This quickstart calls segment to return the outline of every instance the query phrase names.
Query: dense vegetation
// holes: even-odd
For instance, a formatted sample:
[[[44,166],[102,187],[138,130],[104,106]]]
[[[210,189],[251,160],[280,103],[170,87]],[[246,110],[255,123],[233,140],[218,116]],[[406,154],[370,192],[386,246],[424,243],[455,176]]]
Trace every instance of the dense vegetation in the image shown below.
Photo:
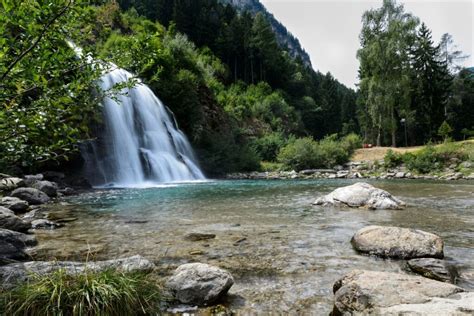
[[[367,11],[363,17],[363,27],[360,35],[361,49],[357,52],[360,63],[359,118],[361,127],[366,139],[379,145],[383,144],[395,146],[399,143],[406,143],[410,145],[421,144],[443,138],[449,135],[439,135],[438,131],[441,125],[446,132],[453,128],[455,137],[460,138],[462,131],[468,132],[474,128],[472,120],[474,116],[473,98],[474,94],[472,74],[469,78],[468,69],[457,73],[456,61],[462,58],[461,52],[454,50],[451,35],[445,34],[439,44],[435,45],[428,27],[412,14],[405,12],[403,6],[398,4],[393,0],[384,0],[381,8]]]
[[[48,275],[36,275],[28,282],[18,285],[11,290],[4,290],[1,294],[0,300],[1,308],[7,315],[29,315],[33,316],[54,315],[70,315],[74,316],[95,315],[149,315],[159,312],[160,294],[160,289],[157,283],[144,274],[127,274],[112,270],[98,272],[88,271],[72,274],[68,273],[64,270],[59,270]]]
[[[449,50],[453,39],[446,35],[442,47],[433,44],[429,30],[392,1],[385,1],[383,8],[365,13],[359,58],[361,62],[359,93],[345,87],[329,74],[324,75],[308,67],[307,63],[280,46],[266,14],[240,10],[216,0],[152,0],[89,1],[71,0],[17,3],[13,0],[4,0],[0,14],[0,104],[0,169],[31,171],[78,156],[78,142],[100,136],[100,101],[104,94],[113,94],[121,87],[108,91],[100,91],[95,87],[101,68],[91,65],[91,56],[105,68],[109,60],[134,73],[147,84],[174,113],[181,129],[188,135],[206,172],[210,175],[231,171],[259,169],[261,161],[285,162],[286,168],[323,167],[343,163],[349,156],[332,150],[337,139],[354,132],[364,135],[365,142],[396,143],[405,137],[399,121],[404,119],[409,145],[449,137],[459,138],[469,137],[472,128],[474,85],[471,71],[464,70],[455,74],[452,66],[459,54]],[[298,149],[325,152],[326,158],[319,154],[309,163],[292,162],[288,155]],[[69,39],[85,51],[78,57],[67,43]],[[439,134],[442,123],[445,134]]]

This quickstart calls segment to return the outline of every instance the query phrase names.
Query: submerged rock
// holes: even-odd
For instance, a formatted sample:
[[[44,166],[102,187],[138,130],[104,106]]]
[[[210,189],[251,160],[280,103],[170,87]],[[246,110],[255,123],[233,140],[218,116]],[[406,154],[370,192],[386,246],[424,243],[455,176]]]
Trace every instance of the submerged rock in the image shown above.
[[[34,261],[19,263],[13,263],[0,267],[0,278],[5,288],[6,287],[10,287],[19,282],[24,282],[28,280],[31,275],[47,275],[61,269],[65,271],[69,274],[73,274],[80,273],[86,270],[89,271],[101,271],[110,269],[114,269],[126,272],[150,272],[156,267],[152,262],[138,255],[130,257],[103,261],[89,262],[57,261]]]
[[[43,229],[50,230],[62,227],[63,225],[59,223],[54,222],[46,219],[37,219],[32,221],[31,222],[31,228],[34,229]]]
[[[0,206],[6,207],[14,212],[22,212],[27,211],[29,206],[28,202],[25,201],[15,197],[7,197],[9,196],[1,198],[0,202]]]
[[[187,304],[193,304],[201,306],[208,305],[221,297],[228,292],[234,282],[232,275],[227,271],[220,268],[201,263],[190,263],[179,266],[174,273],[169,279],[166,284],[167,288],[171,291],[176,299],[182,303]]]
[[[199,241],[213,239],[217,236],[215,234],[203,233],[188,233],[184,238],[185,240],[194,241]]]
[[[414,272],[428,278],[440,281],[454,283],[456,278],[457,278],[458,274],[454,266],[448,265],[445,260],[436,259],[432,258],[420,258],[416,259],[412,259],[407,262],[408,267]]]
[[[444,244],[441,238],[434,234],[419,230],[397,227],[373,226],[369,226],[359,230],[352,238],[351,242],[353,246],[357,251],[382,257],[402,259],[423,258],[423,257],[444,258],[443,250]]]
[[[20,178],[14,177],[8,177],[0,180],[0,191],[7,191],[16,189],[16,188],[24,186],[25,184],[24,180]]]
[[[46,203],[51,199],[45,193],[37,189],[33,188],[19,188],[14,190],[11,194],[11,196],[27,201],[29,204],[34,205],[42,204]]]
[[[402,209],[405,207],[405,203],[384,190],[376,188],[369,184],[361,182],[348,186],[339,188],[325,196],[319,198],[312,204],[325,206],[328,205],[345,205],[351,207],[365,207],[371,209]]]
[[[20,218],[14,214],[14,212],[6,208],[0,206],[0,228],[11,230],[13,231],[26,232],[31,226],[30,224],[24,221]]]
[[[465,291],[461,288],[451,284],[432,280],[419,276],[397,273],[360,270],[354,270],[335,282],[333,290],[335,294],[335,311],[341,314],[360,315],[375,314],[377,315],[390,313],[398,308],[403,308],[408,311],[416,310],[420,304],[426,305],[426,310],[432,312],[425,315],[438,315],[436,308],[438,298],[444,298],[449,302],[453,308],[448,310],[454,314],[457,310],[455,306],[459,304],[458,298],[455,294]],[[462,305],[468,306],[466,298],[464,296]],[[394,311],[392,315],[400,315]]]
[[[18,232],[5,229],[0,229],[0,263],[4,263],[13,260],[23,260],[29,257],[27,253],[25,252],[25,248],[37,245],[36,238],[32,235],[27,235],[23,233]]]

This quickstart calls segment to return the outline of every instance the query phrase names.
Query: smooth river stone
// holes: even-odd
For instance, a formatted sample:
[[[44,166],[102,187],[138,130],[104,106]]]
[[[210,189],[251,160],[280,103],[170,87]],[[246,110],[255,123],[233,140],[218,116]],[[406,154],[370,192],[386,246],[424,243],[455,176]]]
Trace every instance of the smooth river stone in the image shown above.
[[[419,304],[427,304],[424,309],[429,312],[421,315],[438,315],[436,307],[439,302],[437,299],[442,298],[448,300],[452,307],[449,310],[453,316],[457,310],[456,305],[465,306],[469,306],[468,297],[464,297],[462,303],[455,294],[464,292],[466,290],[451,284],[437,281],[418,276],[399,273],[361,270],[354,270],[335,282],[333,290],[335,294],[335,310],[336,314],[350,315],[365,315],[369,314],[380,315],[401,315],[393,311],[401,309],[409,312],[420,308]],[[414,313],[412,315],[419,315]]]
[[[234,280],[231,274],[227,271],[217,267],[201,263],[190,263],[179,266],[168,280],[166,286],[178,301],[184,304],[193,304],[201,306],[209,305],[227,293],[230,288],[234,284]]]
[[[367,183],[360,182],[352,185],[339,188],[324,196],[317,199],[313,204],[326,206],[329,205],[344,205],[350,207],[359,207],[371,209],[402,209],[405,207],[405,203],[384,190],[376,188]]]
[[[369,226],[359,230],[352,238],[351,242],[354,248],[360,252],[387,258],[406,259],[429,257],[436,258],[444,258],[443,250],[444,244],[441,238],[437,235],[420,230],[396,227],[376,226]]]
[[[440,281],[453,283],[458,275],[455,267],[447,264],[445,260],[438,259],[432,258],[419,258],[417,259],[412,259],[407,262],[408,266],[412,271],[421,275],[425,277]]]

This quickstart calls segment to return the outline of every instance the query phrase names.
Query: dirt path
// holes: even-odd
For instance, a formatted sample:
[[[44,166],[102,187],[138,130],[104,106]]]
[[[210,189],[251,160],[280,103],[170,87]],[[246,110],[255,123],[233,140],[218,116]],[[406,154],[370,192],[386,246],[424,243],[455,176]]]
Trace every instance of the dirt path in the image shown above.
[[[362,148],[356,150],[351,159],[351,161],[370,161],[383,159],[388,150],[392,150],[399,153],[412,152],[420,149],[425,146],[418,146],[414,147],[404,147],[400,148],[384,147]]]

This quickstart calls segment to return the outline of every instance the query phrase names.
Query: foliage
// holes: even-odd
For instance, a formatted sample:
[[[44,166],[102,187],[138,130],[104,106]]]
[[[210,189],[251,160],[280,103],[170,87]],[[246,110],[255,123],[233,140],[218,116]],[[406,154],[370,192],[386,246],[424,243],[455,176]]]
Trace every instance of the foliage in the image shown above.
[[[384,164],[385,168],[393,168],[397,167],[403,163],[403,155],[395,152],[393,150],[389,149],[384,157]]]
[[[445,141],[447,141],[449,137],[453,130],[449,124],[445,121],[443,121],[443,122],[440,126],[438,130],[438,135],[442,137]]]
[[[277,133],[273,132],[275,133],[268,134],[254,140],[252,145],[261,158],[265,161],[274,161],[276,158],[280,150],[287,142],[285,138],[283,137],[282,133]]]
[[[80,32],[74,26],[85,16],[80,1],[65,1],[45,2],[4,0],[0,9],[0,150],[3,154],[0,158],[0,169],[5,170],[16,166],[28,169],[49,161],[61,161],[68,158],[72,152],[77,149],[76,145],[79,139],[90,137],[89,124],[96,119],[96,109],[98,105],[98,95],[91,93],[94,86],[94,81],[99,75],[98,70],[94,69],[86,57],[78,57],[65,40],[80,38]]]
[[[301,138],[292,140],[284,147],[280,151],[277,157],[278,162],[282,163],[288,169],[300,170],[314,168],[329,168],[346,163],[356,148],[358,148],[360,143],[360,138],[355,135],[348,135],[342,139],[338,139],[336,133],[324,138],[318,142],[309,137]]]
[[[160,296],[160,288],[144,274],[127,274],[111,270],[99,272],[87,271],[75,274],[70,274],[61,269],[49,275],[36,275],[27,283],[19,285],[12,290],[1,293],[1,299],[5,307],[5,313],[9,315],[110,315],[132,315],[147,314],[151,312],[158,312],[158,307]]]
[[[278,155],[278,161],[286,166],[295,170],[301,170],[306,169],[313,168],[321,164],[321,157],[318,148],[318,144],[310,137],[306,137],[304,138],[300,138],[295,140],[284,147],[283,147]]]
[[[261,164],[261,168],[259,168],[263,171],[271,172],[276,171],[281,171],[285,169],[285,165],[281,163],[274,162],[262,161]]]

